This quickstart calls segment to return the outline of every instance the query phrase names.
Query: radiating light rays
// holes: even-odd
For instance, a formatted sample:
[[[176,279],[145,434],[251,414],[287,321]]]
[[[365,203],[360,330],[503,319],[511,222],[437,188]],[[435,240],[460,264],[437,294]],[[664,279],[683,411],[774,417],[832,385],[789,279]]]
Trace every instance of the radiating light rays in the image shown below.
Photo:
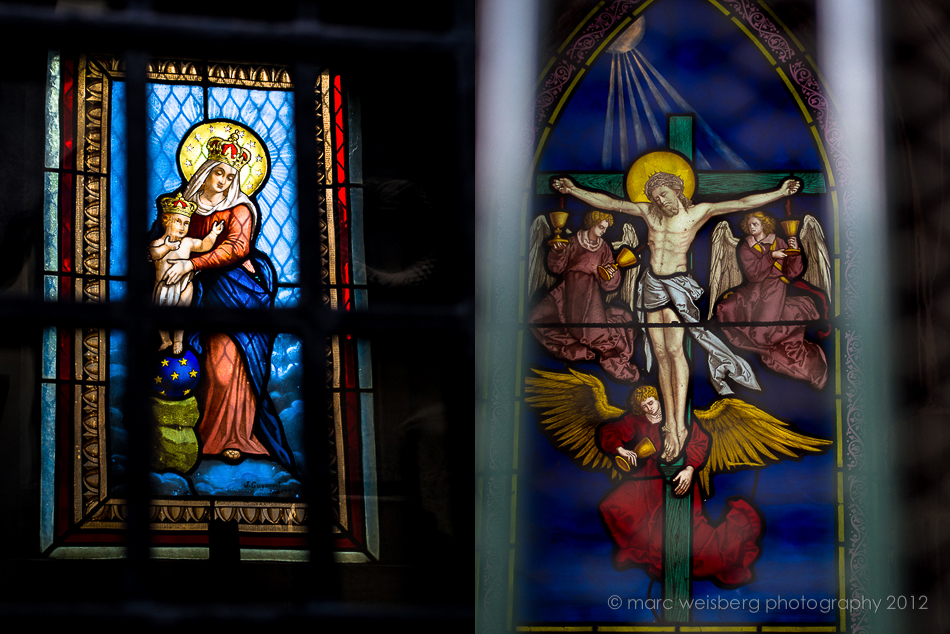
[[[610,55],[609,86],[606,107],[601,162],[603,170],[626,169],[634,158],[650,150],[665,147],[666,143],[663,118],[670,114],[694,114],[697,126],[697,142],[702,138],[704,148],[710,148],[733,169],[750,169],[744,160],[717,134],[703,117],[682,95],[636,48],[645,31],[645,24],[642,18],[632,24],[607,51]],[[692,159],[698,169],[712,169],[709,161],[697,144]],[[615,141],[618,145],[620,165],[616,164]],[[635,147],[635,153],[631,153],[631,147]],[[651,134],[646,133],[647,126]]]

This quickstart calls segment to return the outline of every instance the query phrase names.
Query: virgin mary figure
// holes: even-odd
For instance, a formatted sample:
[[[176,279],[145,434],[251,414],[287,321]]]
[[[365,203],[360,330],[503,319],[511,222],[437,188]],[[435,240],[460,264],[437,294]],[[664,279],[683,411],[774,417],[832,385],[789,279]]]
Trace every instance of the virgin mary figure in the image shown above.
[[[240,137],[254,135],[248,129],[243,136],[234,131],[227,139],[213,136],[213,125],[200,126],[212,134],[204,144],[208,156],[193,173],[184,188],[183,198],[197,204],[188,232],[189,237],[205,237],[216,222],[224,222],[224,228],[211,250],[173,263],[162,282],[173,285],[182,277],[194,274],[196,305],[223,310],[246,308],[273,308],[276,290],[276,272],[268,257],[254,246],[260,231],[260,215],[256,205],[242,188],[242,181],[252,194],[264,178],[242,177],[242,170],[250,171],[254,167],[248,165],[255,156],[265,156],[262,142],[249,139],[242,144]],[[295,474],[295,463],[276,409],[267,391],[274,338],[272,334],[240,332],[192,332],[188,341],[201,360],[202,379],[196,391],[201,417],[195,428],[204,454],[219,456],[227,462],[237,462],[245,456],[270,455]],[[186,139],[200,141],[200,136],[195,129]],[[239,127],[233,122],[229,129]]]

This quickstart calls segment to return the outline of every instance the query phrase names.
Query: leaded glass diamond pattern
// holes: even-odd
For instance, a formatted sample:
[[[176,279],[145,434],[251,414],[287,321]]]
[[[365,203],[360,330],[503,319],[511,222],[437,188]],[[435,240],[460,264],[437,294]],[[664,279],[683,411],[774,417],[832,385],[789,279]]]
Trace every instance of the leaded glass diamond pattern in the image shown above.
[[[270,154],[271,176],[257,196],[261,214],[262,224],[257,247],[270,257],[277,271],[279,283],[298,283],[298,242],[296,173],[297,169],[293,114],[293,92],[251,90],[231,88],[210,88],[209,93],[209,118],[224,118],[236,120],[251,128],[262,138]]]
[[[147,154],[148,158],[148,179],[147,183],[149,200],[154,202],[161,194],[177,190],[182,183],[177,163],[177,152],[179,143],[191,127],[203,119],[203,90],[200,86],[149,84],[147,90],[147,112],[149,119],[149,130]],[[157,214],[157,209],[153,208],[149,210],[151,221]]]

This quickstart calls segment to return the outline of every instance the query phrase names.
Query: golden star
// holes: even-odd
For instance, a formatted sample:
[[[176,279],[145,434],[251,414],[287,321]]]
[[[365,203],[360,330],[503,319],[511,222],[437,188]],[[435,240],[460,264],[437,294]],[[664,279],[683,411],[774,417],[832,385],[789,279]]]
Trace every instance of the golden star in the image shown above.
[[[178,380],[179,376],[180,375],[176,372],[173,372],[171,375],[172,380]]]
[[[169,363],[168,359],[163,359],[162,362],[161,361],[163,367],[167,367],[169,364]]]
[[[156,376],[154,379],[154,380],[156,384],[157,385],[161,383],[162,379],[160,376]]]
[[[191,390],[190,389],[183,391],[183,395],[187,395],[189,394]]]
[[[198,374],[196,370],[191,370],[189,373],[189,375],[193,378],[197,377],[197,373]]]
[[[186,366],[187,364],[187,359],[183,358],[179,360],[179,364],[182,366]]]

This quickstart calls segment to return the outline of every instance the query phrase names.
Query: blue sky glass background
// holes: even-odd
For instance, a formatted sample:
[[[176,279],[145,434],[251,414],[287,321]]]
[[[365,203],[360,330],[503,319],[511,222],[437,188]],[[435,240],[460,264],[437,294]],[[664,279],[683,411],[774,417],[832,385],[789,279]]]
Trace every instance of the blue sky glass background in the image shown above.
[[[752,169],[774,169],[780,157],[782,167],[790,169],[821,169],[821,164],[815,146],[799,110],[784,84],[750,39],[713,5],[702,0],[663,0],[644,10],[645,34],[636,49],[659,72],[726,143]],[[577,171],[602,171],[602,153],[610,82],[611,54],[603,53],[580,81],[584,85],[572,95],[553,131],[541,163],[541,171],[557,171],[567,162]],[[709,161],[712,169],[735,169],[711,147],[697,126],[697,147]],[[612,152],[608,170],[624,171],[630,166],[621,164],[619,135],[620,131],[615,105]],[[662,109],[644,85],[648,104],[655,115],[665,138],[666,122]],[[628,133],[632,157],[637,154],[628,95],[624,92]],[[648,150],[660,148],[650,131],[641,105],[639,110],[646,132]],[[674,104],[669,103],[673,113],[684,112]]]

